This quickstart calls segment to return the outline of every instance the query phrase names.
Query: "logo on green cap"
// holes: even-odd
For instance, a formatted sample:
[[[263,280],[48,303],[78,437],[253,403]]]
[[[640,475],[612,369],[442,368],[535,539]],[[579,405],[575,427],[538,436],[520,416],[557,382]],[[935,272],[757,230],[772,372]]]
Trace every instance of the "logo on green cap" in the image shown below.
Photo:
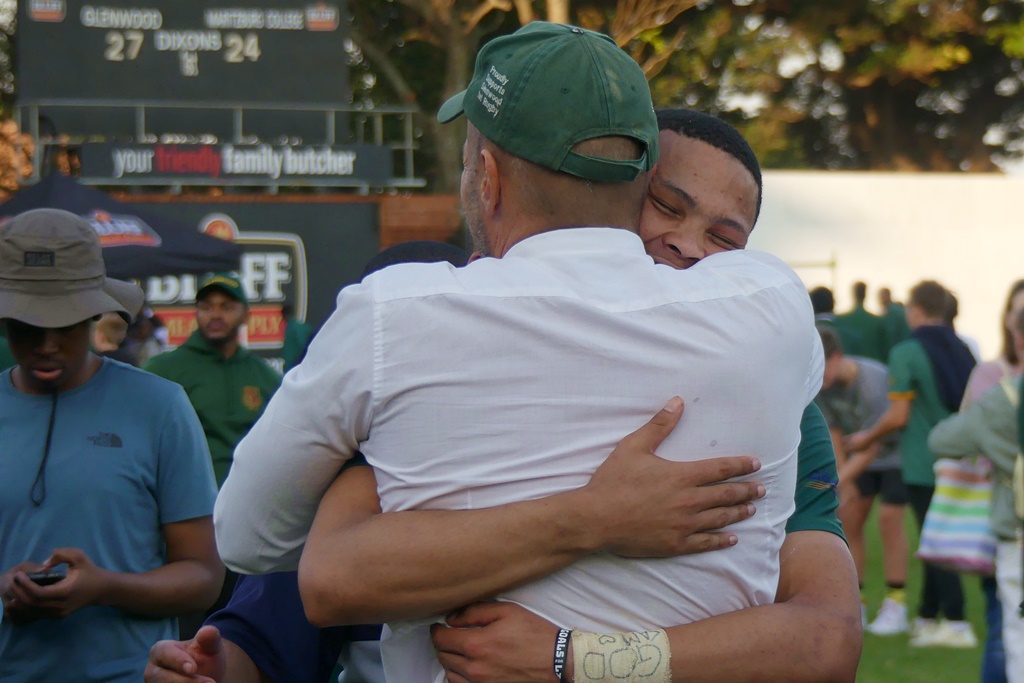
[[[658,126],[646,77],[639,65],[607,36],[576,27],[535,21],[512,34],[490,41],[479,51],[469,87],[443,104],[437,119],[446,124],[464,113],[485,138],[512,154],[550,169],[595,181],[627,182],[652,169],[658,158]],[[617,136],[635,139],[643,151],[638,159],[616,160],[578,154],[572,147],[588,139]]]

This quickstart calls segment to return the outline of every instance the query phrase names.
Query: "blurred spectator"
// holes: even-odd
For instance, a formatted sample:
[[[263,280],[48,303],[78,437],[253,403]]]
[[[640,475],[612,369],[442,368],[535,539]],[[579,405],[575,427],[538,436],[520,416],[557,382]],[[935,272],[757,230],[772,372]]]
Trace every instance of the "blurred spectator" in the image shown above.
[[[890,348],[910,337],[910,329],[907,322],[904,304],[892,301],[890,289],[883,287],[878,292],[879,303],[883,313],[882,317],[886,327],[887,339]]]
[[[832,290],[820,285],[809,292],[816,323],[820,326],[825,326],[837,333],[846,352],[852,355],[863,356],[862,348],[863,336],[847,322],[834,314],[834,298]]]
[[[0,228],[0,312],[18,365],[0,375],[0,427],[6,456],[0,459],[0,587],[4,616],[0,629],[0,680],[135,683],[142,676],[150,643],[174,635],[176,614],[211,604],[224,572],[215,550],[211,515],[216,489],[201,428],[180,386],[96,355],[89,348],[92,319],[112,310],[129,320],[141,307],[143,294],[135,285],[106,278],[97,234],[86,220],[65,211],[39,209],[18,215]]]
[[[166,346],[154,334],[156,328],[155,323],[160,320],[147,309],[144,311],[128,329],[128,337],[126,342],[140,367],[146,365],[151,358],[166,351]]]
[[[1017,376],[1024,370],[1024,363],[1018,354],[1013,333],[1014,322],[1024,311],[1024,280],[1018,280],[1012,284],[1005,303],[1000,323],[1002,335],[1002,347],[998,358],[980,364],[971,372],[960,411],[966,411],[970,405],[997,386],[1005,379]],[[982,588],[986,603],[986,635],[981,678],[982,683],[1006,683],[1006,665],[1002,635],[1003,615],[995,577],[982,577]]]
[[[284,304],[281,309],[281,317],[285,327],[283,347],[282,351],[285,373],[301,361],[312,337],[312,328],[306,323],[295,317],[293,307],[289,304]]]
[[[885,413],[889,406],[886,366],[871,359],[845,355],[837,333],[826,327],[819,327],[826,359],[822,389],[815,401],[821,409],[829,426],[838,461],[841,498],[839,513],[857,569],[862,591],[865,573],[866,554],[864,528],[876,497],[881,498],[878,522],[882,543],[883,569],[886,586],[885,598],[875,620],[866,628],[876,635],[891,635],[906,632],[908,628],[905,588],[908,563],[908,545],[904,524],[907,493],[900,471],[899,434],[892,433],[864,451],[845,452],[843,448],[842,437],[869,427]]]
[[[160,343],[162,348],[166,349],[169,344],[169,331],[159,316],[154,313],[150,313],[145,317],[148,317],[153,326],[152,336]]]
[[[945,322],[949,293],[942,285],[934,281],[924,281],[912,288],[906,314],[913,337],[894,346],[889,358],[889,410],[870,427],[845,438],[844,445],[848,451],[864,450],[894,431],[901,429],[902,475],[920,531],[935,488],[934,458],[928,447],[928,435],[934,425],[960,407],[970,373],[976,363],[970,352]],[[913,624],[911,646],[975,647],[977,643],[969,622],[965,621],[963,593],[959,575],[924,562],[924,578],[919,615]],[[946,621],[937,620],[941,612]]]
[[[955,331],[955,320],[958,315],[958,298],[951,292],[949,292],[945,321],[948,326]],[[967,346],[975,360],[980,360],[981,355],[978,342],[970,336],[956,332],[958,338]]]
[[[852,291],[855,303],[852,310],[836,317],[838,322],[856,332],[860,335],[860,356],[873,359],[886,364],[890,345],[885,324],[882,318],[867,311],[864,306],[866,298],[867,287],[864,282],[855,282]]]
[[[991,527],[998,540],[996,559],[996,581],[1002,616],[1002,641],[1004,648],[1006,680],[1010,683],[1024,683],[1024,616],[1021,612],[1022,598],[1022,577],[1021,526],[1014,509],[1014,495],[1011,484],[1019,451],[1016,418],[1016,405],[1019,401],[1016,376],[1001,377],[1000,383],[969,403],[958,413],[947,418],[934,427],[929,438],[929,445],[939,457],[969,457],[981,453],[993,464],[995,472],[991,513]],[[1024,353],[1024,316],[1018,312],[1011,329],[1016,354]],[[1014,368],[1013,375],[1019,374],[1020,366]]]
[[[130,365],[137,366],[138,362],[129,348],[124,345],[129,324],[119,315],[115,313],[107,313],[100,317],[93,327],[92,342],[92,348],[98,355],[122,362]]]

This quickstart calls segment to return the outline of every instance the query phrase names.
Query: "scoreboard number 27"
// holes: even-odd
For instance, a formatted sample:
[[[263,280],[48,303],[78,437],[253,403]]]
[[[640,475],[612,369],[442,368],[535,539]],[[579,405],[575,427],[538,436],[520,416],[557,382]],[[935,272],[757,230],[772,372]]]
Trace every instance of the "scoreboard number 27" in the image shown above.
[[[137,59],[145,41],[145,33],[138,30],[129,30],[121,31],[113,30],[107,32],[105,36],[106,47],[104,51],[104,59],[111,62],[133,61]],[[224,36],[223,45],[223,55],[226,63],[242,63],[247,60],[253,62],[258,61],[261,55],[258,36],[255,32],[243,35],[236,33],[228,33]]]

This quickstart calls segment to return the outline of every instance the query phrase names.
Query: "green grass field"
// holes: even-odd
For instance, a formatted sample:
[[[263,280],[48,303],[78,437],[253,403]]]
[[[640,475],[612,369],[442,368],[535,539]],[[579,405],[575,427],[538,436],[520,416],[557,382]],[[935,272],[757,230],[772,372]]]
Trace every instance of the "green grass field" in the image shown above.
[[[865,632],[863,652],[857,678],[858,683],[973,683],[980,679],[981,643],[984,639],[984,600],[980,587],[980,578],[966,574],[962,578],[967,604],[967,615],[979,640],[979,648],[969,650],[946,648],[910,648],[907,635],[878,637]],[[876,520],[871,518],[866,532],[868,560],[865,593],[870,620],[883,599],[885,589],[881,563],[881,547]],[[920,562],[912,558],[908,578],[907,595],[911,616],[915,615],[919,597],[921,575]],[[917,532],[908,507],[906,522],[911,549],[917,548]]]

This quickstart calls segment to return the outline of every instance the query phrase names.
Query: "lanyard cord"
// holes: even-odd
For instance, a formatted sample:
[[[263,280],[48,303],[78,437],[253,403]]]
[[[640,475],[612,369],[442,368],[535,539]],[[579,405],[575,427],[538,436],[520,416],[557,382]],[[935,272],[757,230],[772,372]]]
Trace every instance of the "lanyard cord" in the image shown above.
[[[44,450],[43,456],[37,474],[30,492],[30,498],[34,506],[38,507],[44,502],[46,495],[45,469],[50,452],[56,413],[58,392],[54,391],[52,395],[51,408]],[[37,500],[37,489],[39,492],[39,496]]]

